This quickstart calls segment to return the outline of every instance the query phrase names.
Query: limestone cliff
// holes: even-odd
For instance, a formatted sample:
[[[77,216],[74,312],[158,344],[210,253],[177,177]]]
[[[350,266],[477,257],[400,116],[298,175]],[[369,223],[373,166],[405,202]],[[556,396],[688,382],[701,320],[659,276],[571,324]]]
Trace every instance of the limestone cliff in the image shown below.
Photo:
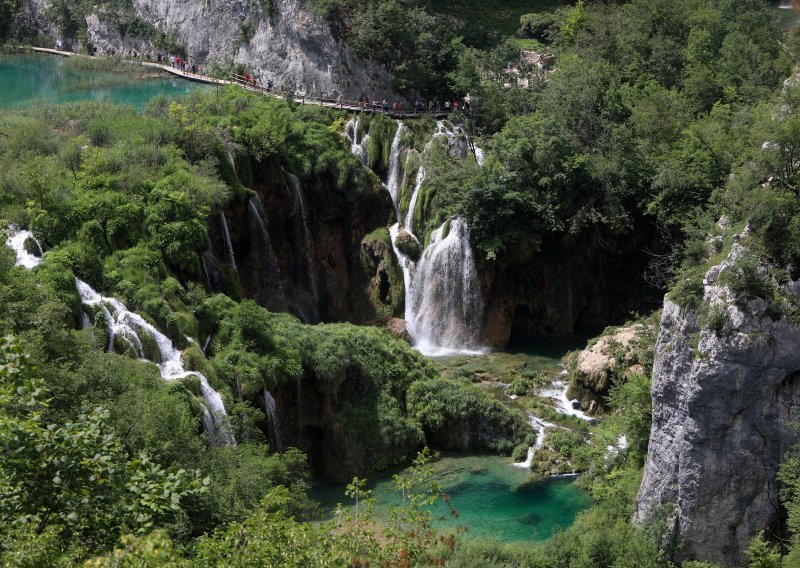
[[[756,533],[780,521],[776,472],[785,452],[797,440],[797,432],[791,427],[792,411],[800,401],[800,327],[788,316],[775,311],[776,298],[744,297],[733,283],[747,253],[746,240],[735,243],[723,261],[706,272],[702,309],[683,309],[669,299],[665,300],[653,371],[653,419],[648,455],[634,520],[643,523],[658,510],[668,512],[673,521],[667,538],[683,544],[675,551],[676,560],[697,559],[732,565],[746,565],[745,548]],[[798,281],[779,286],[774,280],[770,283],[781,297],[795,298],[800,289]],[[758,268],[758,278],[769,279],[763,268]]]
[[[286,82],[294,85],[297,91],[311,96],[340,97],[354,99],[362,92],[374,98],[388,94],[389,78],[382,68],[354,56],[344,44],[334,39],[327,23],[314,12],[310,0],[273,0],[265,1],[243,0],[132,0],[134,15],[173,39],[186,50],[189,60],[199,63],[239,63],[244,65],[263,82],[271,80],[277,88]],[[150,38],[121,34],[116,14],[99,2],[85,18],[88,41],[101,51],[112,49],[122,52],[156,53]],[[48,8],[51,0],[25,0],[24,10],[43,32],[55,39],[59,31],[48,19]],[[68,47],[75,47],[71,38],[62,38]]]

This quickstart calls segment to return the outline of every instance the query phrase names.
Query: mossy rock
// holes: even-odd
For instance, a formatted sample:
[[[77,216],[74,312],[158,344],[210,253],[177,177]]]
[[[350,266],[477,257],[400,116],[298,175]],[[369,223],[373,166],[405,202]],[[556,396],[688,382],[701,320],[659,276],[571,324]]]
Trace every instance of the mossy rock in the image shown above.
[[[183,335],[186,336],[195,337],[199,336],[199,324],[197,318],[191,313],[183,311],[179,311],[174,313],[175,318],[177,322],[177,325]]]
[[[114,352],[120,355],[128,357],[132,359],[138,359],[138,354],[133,343],[127,338],[120,335],[115,335],[113,342],[113,348]]]
[[[147,333],[140,333],[139,336],[144,357],[148,360],[158,364],[162,362],[160,348],[154,339]]]
[[[399,251],[414,261],[418,260],[421,254],[421,249],[418,241],[408,232],[402,229],[395,239],[395,245]]]
[[[202,393],[200,383],[200,379],[195,375],[189,375],[180,379],[180,381],[187,390],[197,397],[202,397]]]
[[[39,245],[35,239],[31,237],[27,237],[23,244],[24,250],[29,254],[39,257],[41,257],[43,253]]]
[[[362,244],[367,246],[379,243],[387,245],[391,245],[391,238],[388,230],[384,226],[377,229],[366,235],[362,239]]]
[[[523,443],[516,446],[512,452],[512,459],[515,463],[519,463],[525,461],[527,457],[527,453],[530,446]]]

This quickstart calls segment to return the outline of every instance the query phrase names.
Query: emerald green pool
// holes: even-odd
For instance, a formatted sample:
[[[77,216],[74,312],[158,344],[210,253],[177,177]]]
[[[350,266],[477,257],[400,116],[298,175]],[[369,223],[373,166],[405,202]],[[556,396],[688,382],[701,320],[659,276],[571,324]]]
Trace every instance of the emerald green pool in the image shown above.
[[[458,518],[452,519],[448,505],[441,503],[432,508],[434,524],[441,529],[467,525],[467,537],[490,537],[506,542],[522,541],[539,542],[545,540],[560,528],[566,528],[573,523],[578,513],[590,506],[591,502],[585,492],[575,485],[574,478],[555,478],[531,483],[529,472],[514,467],[508,459],[492,456],[447,456],[433,464],[437,481],[445,494],[450,496],[451,503],[458,513]],[[370,486],[377,501],[375,513],[378,518],[386,517],[388,506],[400,504],[401,499],[390,476],[373,482]],[[311,495],[330,512],[339,502],[348,507],[352,502],[344,493],[344,486],[317,482]]]
[[[70,68],[65,58],[49,55],[2,55],[0,61],[0,108],[25,106],[41,101],[56,103],[90,100],[105,101],[121,104],[129,104],[141,110],[154,96],[164,95],[172,99],[185,95],[197,89],[208,89],[208,86],[175,77],[153,77],[153,70],[141,66],[141,72],[121,73]]]

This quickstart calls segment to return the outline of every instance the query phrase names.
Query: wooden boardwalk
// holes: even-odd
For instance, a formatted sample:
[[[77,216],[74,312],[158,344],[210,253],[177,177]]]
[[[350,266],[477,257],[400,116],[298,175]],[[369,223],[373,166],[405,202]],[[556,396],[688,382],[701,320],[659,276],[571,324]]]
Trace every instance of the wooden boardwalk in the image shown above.
[[[417,119],[425,117],[432,117],[438,119],[446,118],[451,112],[442,110],[429,112],[425,110],[403,109],[397,109],[391,108],[384,110],[381,105],[347,100],[305,96],[296,94],[290,95],[277,90],[269,90],[259,85],[246,81],[244,77],[232,75],[229,80],[215,78],[189,72],[182,71],[169,65],[145,61],[129,61],[133,63],[137,63],[144,66],[159,69],[170,74],[184,79],[212,85],[238,85],[246,90],[263,96],[286,100],[288,98],[299,104],[307,104],[339,110],[377,114],[385,114],[394,119]],[[72,52],[48,48],[32,47],[31,49],[36,52],[66,57],[79,56],[100,60],[101,56],[93,56],[78,54]]]

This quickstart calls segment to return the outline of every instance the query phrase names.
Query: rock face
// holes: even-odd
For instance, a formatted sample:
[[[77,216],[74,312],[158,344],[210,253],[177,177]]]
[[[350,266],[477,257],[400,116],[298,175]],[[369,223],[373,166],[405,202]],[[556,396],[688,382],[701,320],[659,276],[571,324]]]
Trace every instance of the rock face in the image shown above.
[[[251,298],[272,311],[290,312],[310,323],[340,321],[362,323],[391,314],[381,313],[382,306],[377,306],[370,295],[370,277],[361,254],[362,240],[366,234],[385,224],[388,209],[385,192],[378,189],[364,194],[352,202],[345,201],[321,179],[300,183],[304,204],[302,209],[286,174],[273,166],[255,164],[253,189],[263,203],[263,221],[269,234],[277,270],[272,267],[261,240],[254,232],[253,217],[246,201],[234,202],[225,213],[238,269],[237,279],[231,275],[222,227],[218,216],[211,216],[208,229],[212,245],[210,254],[205,257],[211,288],[231,295]],[[307,242],[302,230],[303,225],[308,226]]]
[[[731,565],[746,565],[746,545],[755,534],[780,520],[776,472],[784,454],[798,438],[792,426],[792,411],[800,402],[800,328],[785,316],[775,316],[766,300],[736,301],[729,287],[720,282],[720,276],[734,269],[737,260],[746,250],[737,242],[728,258],[705,275],[704,301],[717,314],[714,319],[724,323],[711,330],[700,323],[704,320],[698,310],[684,310],[668,299],[664,306],[653,371],[653,420],[647,460],[634,519],[641,523],[662,506],[672,511],[674,534],[666,535],[682,543],[674,560],[697,559]],[[800,283],[794,282],[783,288],[784,293],[797,295]]]
[[[362,92],[374,98],[392,95],[388,88],[390,81],[384,69],[355,57],[347,47],[333,37],[327,23],[314,12],[310,0],[272,0],[261,2],[246,0],[209,1],[205,0],[132,0],[135,14],[162,32],[175,38],[178,44],[184,46],[189,60],[198,63],[239,63],[244,65],[264,83],[270,79],[278,89],[282,84],[293,84],[297,91],[312,96],[354,99]],[[100,12],[89,14],[86,19],[89,41],[102,52],[111,49],[121,52],[156,53],[148,38],[121,36],[110,15]],[[44,16],[51,0],[26,0],[23,9],[38,25],[40,29],[55,39],[56,29]]]
[[[565,361],[565,365],[570,377],[570,388],[567,395],[570,400],[580,400],[582,409],[592,414],[604,411],[605,398],[614,382],[625,381],[631,374],[646,375],[649,371],[645,366],[648,361],[652,361],[652,342],[654,338],[655,322],[648,319],[648,322],[633,324],[628,326],[608,329],[585,349],[569,354]]]
[[[588,237],[579,241],[555,240],[541,243],[541,252],[508,251],[493,261],[481,260],[478,269],[481,277],[486,305],[484,316],[484,340],[488,345],[501,346],[517,335],[569,335],[581,330],[596,332],[611,323],[623,323],[631,312],[647,304],[646,291],[642,277],[649,259],[643,248],[658,249],[654,233],[641,222],[637,231],[625,235]],[[650,309],[658,306],[652,302]]]

